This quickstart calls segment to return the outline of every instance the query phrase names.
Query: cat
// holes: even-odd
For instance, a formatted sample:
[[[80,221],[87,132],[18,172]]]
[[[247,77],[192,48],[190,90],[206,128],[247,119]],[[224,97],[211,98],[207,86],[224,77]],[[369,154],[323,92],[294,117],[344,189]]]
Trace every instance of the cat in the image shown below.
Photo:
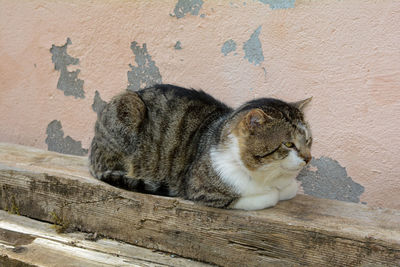
[[[90,171],[93,176],[114,186],[141,192],[180,197],[205,205],[220,208],[256,210],[274,206],[278,201],[290,199],[296,195],[298,187],[295,179],[299,172],[311,159],[312,138],[310,128],[301,111],[311,98],[294,103],[286,103],[280,100],[269,98],[263,98],[250,101],[234,110],[205,92],[164,84],[134,92],[128,90],[114,97],[106,106],[100,115],[95,125],[95,134],[90,147]]]

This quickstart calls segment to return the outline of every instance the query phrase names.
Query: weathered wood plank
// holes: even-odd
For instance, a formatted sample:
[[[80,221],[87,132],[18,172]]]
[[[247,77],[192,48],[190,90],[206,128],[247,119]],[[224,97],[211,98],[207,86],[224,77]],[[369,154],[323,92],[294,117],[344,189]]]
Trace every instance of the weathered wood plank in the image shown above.
[[[172,255],[173,256],[132,245],[108,239],[100,238],[95,241],[91,240],[90,235],[78,232],[70,233],[56,233],[54,225],[47,223],[41,222],[21,216],[16,215],[12,215],[4,211],[0,211],[0,256],[4,261],[1,266],[9,266],[15,263],[19,263],[23,266],[44,266],[48,267],[52,266],[56,267],[81,266],[89,267],[108,266],[130,266],[134,267],[151,266],[157,266],[161,267],[165,266],[184,267],[188,266],[199,267],[210,267],[211,265],[198,262]]]
[[[400,266],[400,210],[376,209],[362,205],[322,199],[301,195],[292,200],[279,203],[276,207],[260,211],[242,211],[215,209],[201,206],[180,199],[141,194],[118,189],[91,178],[86,169],[86,158],[70,156],[13,145],[0,144],[0,207],[31,217],[51,222],[58,217],[64,226],[97,233],[145,247],[173,253],[202,261],[228,266],[261,266],[265,265],[282,266],[310,265],[319,266]]]

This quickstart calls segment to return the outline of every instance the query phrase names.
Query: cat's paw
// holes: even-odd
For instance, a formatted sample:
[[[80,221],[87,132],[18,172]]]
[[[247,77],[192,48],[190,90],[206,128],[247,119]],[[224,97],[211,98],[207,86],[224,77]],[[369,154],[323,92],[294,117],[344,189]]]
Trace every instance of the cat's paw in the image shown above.
[[[264,194],[255,195],[247,196],[240,197],[234,205],[233,207],[234,209],[255,210],[263,209],[274,206],[276,205],[279,199],[279,192],[276,190],[272,190]]]
[[[298,190],[298,186],[296,181],[294,179],[291,183],[279,191],[279,200],[287,200],[291,199],[296,196]]]

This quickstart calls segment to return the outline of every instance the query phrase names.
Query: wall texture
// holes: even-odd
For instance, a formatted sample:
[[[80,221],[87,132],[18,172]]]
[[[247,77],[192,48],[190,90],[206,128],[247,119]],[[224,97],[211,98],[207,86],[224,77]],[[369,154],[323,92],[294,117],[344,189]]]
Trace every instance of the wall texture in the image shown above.
[[[115,94],[127,88],[134,90],[161,82],[202,89],[233,106],[257,97],[276,97],[293,102],[313,95],[313,100],[306,112],[314,134],[313,161],[298,177],[304,193],[323,197],[363,203],[368,205],[400,209],[400,76],[400,3],[393,1],[346,1],[258,0],[222,1],[184,0],[146,1],[106,0],[91,1],[23,0],[14,1],[0,0],[0,141],[16,143],[77,155],[87,155],[97,114],[105,103]]]

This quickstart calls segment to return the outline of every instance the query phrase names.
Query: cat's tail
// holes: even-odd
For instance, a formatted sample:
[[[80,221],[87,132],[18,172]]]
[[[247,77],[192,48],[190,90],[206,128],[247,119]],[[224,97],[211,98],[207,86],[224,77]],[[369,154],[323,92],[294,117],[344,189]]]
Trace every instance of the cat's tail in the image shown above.
[[[108,170],[103,172],[99,171],[95,171],[91,165],[89,169],[91,174],[91,175],[98,179],[114,186],[130,190],[134,190],[138,187],[140,180],[131,178],[128,178],[125,171],[112,170]]]
[[[148,180],[138,179],[131,177],[129,177],[125,171],[109,170],[102,172],[93,170],[91,165],[89,169],[91,174],[91,175],[100,180],[109,184],[123,189],[144,193],[154,194],[168,196],[174,196],[177,195],[173,193],[165,183]]]

